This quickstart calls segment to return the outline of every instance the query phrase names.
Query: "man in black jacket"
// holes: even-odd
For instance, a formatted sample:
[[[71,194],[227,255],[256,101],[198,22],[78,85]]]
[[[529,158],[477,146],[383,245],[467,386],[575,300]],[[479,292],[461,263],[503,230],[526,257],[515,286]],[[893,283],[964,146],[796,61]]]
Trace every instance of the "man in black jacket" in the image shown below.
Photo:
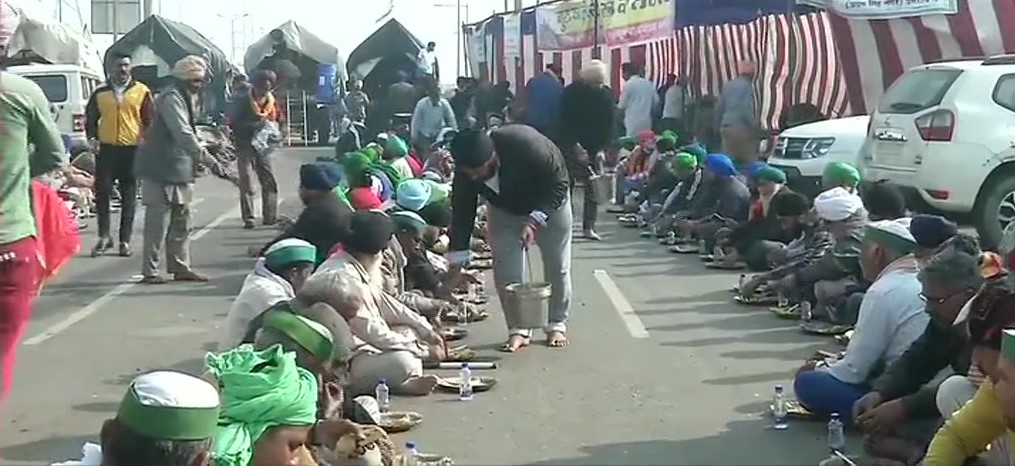
[[[595,60],[582,70],[581,78],[565,88],[561,98],[560,121],[559,125],[560,137],[560,144],[572,173],[572,180],[584,183],[582,225],[583,235],[586,239],[595,240],[600,239],[594,229],[597,217],[598,204],[593,177],[600,174],[604,150],[613,139],[617,111],[614,94],[605,84],[608,70],[602,62]]]
[[[932,431],[912,432],[908,435],[899,432],[904,423],[938,418],[937,383],[930,383],[944,369],[950,369],[957,374],[966,374],[970,367],[970,348],[962,329],[953,327],[953,323],[964,305],[974,296],[982,283],[976,251],[968,251],[949,245],[929,260],[921,272],[922,293],[926,301],[926,311],[931,317],[924,334],[871,385],[873,390],[854,404],[853,413],[856,423],[868,436],[866,447],[870,455],[902,461],[908,460],[929,437]],[[908,438],[909,442],[889,441],[893,438]],[[911,446],[908,450],[904,447],[908,442]],[[915,430],[902,428],[902,432]]]
[[[546,331],[548,347],[562,347],[567,345],[566,329],[572,294],[570,274],[571,260],[571,215],[568,172],[558,146],[529,125],[510,124],[488,134],[479,130],[469,130],[458,135],[450,145],[456,168],[452,192],[453,217],[450,234],[449,259],[452,265],[451,276],[456,276],[459,269],[469,258],[470,242],[480,195],[490,204],[488,225],[495,283],[501,303],[507,303],[505,287],[510,284],[528,281],[524,271],[528,268],[526,249],[534,243],[539,246],[544,267],[544,277],[552,287]],[[512,352],[529,344],[532,328],[519,328],[516,312],[506,306],[505,315],[510,337],[501,350]]]

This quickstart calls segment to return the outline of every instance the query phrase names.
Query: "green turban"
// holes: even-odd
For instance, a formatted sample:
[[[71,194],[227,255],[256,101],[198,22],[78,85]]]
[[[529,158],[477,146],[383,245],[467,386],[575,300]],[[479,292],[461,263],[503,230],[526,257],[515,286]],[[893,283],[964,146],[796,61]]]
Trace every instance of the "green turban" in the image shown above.
[[[673,139],[676,143],[680,138],[678,133],[672,130],[664,130],[660,135],[661,138],[669,138]]]
[[[346,175],[346,179],[357,180],[363,180],[369,173],[369,169],[372,163],[369,156],[363,151],[346,153],[343,163],[343,167]]]
[[[366,155],[371,163],[376,163],[381,161],[381,156],[383,149],[377,143],[372,143],[361,149],[361,152]]]
[[[637,143],[634,137],[626,136],[618,139],[617,144],[622,148],[628,150],[632,150],[636,147]]]
[[[665,134],[657,139],[656,146],[659,152],[670,152],[676,149],[677,143],[677,138]]]
[[[397,136],[390,136],[384,146],[384,156],[388,159],[395,159],[405,157],[408,153],[408,146],[404,140]]]
[[[213,466],[249,466],[256,444],[267,430],[276,426],[312,426],[317,420],[318,385],[316,377],[310,372],[297,366],[295,353],[285,352],[280,344],[261,351],[255,351],[251,345],[247,344],[223,353],[209,353],[206,357],[206,368],[218,380],[221,396],[221,406],[216,434],[213,444]]]
[[[859,184],[861,179],[859,171],[853,165],[839,161],[828,163],[823,172],[823,183],[829,187],[839,186],[846,187],[855,187]]]
[[[692,155],[696,158],[698,167],[704,164],[704,161],[708,154],[708,151],[704,147],[699,144],[692,144],[683,148],[682,151],[686,152]]]
[[[779,169],[766,164],[765,166],[759,169],[756,175],[757,181],[767,181],[779,184],[785,184],[787,180],[785,173]]]
[[[674,172],[681,175],[685,175],[694,171],[698,166],[698,162],[695,156],[686,152],[679,152],[671,162]]]

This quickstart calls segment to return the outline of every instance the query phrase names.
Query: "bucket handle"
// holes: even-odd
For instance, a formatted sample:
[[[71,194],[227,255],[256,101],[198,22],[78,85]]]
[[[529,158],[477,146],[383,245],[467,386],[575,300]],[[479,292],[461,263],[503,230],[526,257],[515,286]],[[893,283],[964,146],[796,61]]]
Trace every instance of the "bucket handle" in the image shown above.
[[[523,276],[526,276],[528,279],[528,283],[534,283],[532,267],[531,266],[530,251],[528,247],[523,248],[525,255],[523,262]]]

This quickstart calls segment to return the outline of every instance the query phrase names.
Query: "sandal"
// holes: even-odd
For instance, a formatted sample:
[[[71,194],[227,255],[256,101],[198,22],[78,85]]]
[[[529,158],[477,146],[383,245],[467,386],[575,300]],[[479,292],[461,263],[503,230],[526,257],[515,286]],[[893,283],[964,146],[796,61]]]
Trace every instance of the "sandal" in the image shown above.
[[[773,313],[778,317],[782,319],[799,319],[800,315],[800,304],[792,304],[787,306],[778,306],[770,307],[769,311]]]
[[[845,325],[840,325],[819,321],[809,321],[800,323],[800,328],[804,333],[819,335],[831,335],[829,336],[841,335],[851,330],[852,327]]]

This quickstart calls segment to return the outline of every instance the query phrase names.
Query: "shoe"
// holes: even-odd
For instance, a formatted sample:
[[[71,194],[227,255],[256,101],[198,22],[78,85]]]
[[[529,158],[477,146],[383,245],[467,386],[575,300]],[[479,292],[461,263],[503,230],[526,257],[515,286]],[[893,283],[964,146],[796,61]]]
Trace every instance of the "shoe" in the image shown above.
[[[210,281],[209,277],[203,275],[198,273],[191,270],[174,274],[173,279],[174,281],[183,282],[206,282]]]
[[[113,241],[109,238],[100,238],[96,245],[91,251],[91,257],[98,257],[104,255],[106,251],[113,247]]]
[[[141,279],[138,283],[145,284],[149,284],[154,285],[161,284],[165,284],[169,282],[169,279],[164,276],[160,275],[155,275],[153,276],[146,276]]]
[[[256,225],[254,221],[250,220],[245,220],[243,223],[243,228],[249,230],[254,229]]]
[[[128,242],[121,242],[119,245],[119,257],[130,257],[132,254],[132,250]]]

